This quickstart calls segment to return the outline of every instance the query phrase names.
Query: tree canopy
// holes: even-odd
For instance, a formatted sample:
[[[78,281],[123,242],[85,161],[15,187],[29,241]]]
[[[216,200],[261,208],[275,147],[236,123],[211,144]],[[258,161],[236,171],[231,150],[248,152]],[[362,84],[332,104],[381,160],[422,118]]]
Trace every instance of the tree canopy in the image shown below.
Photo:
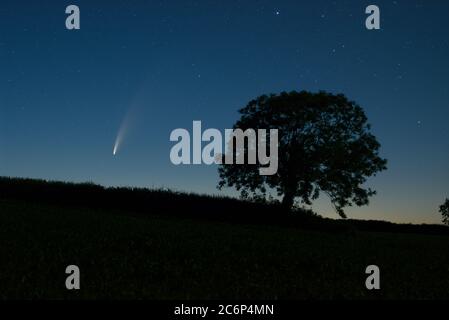
[[[386,169],[387,161],[379,156],[380,145],[375,136],[371,133],[367,118],[362,108],[342,94],[333,94],[322,91],[317,93],[292,91],[278,94],[263,95],[251,101],[239,111],[242,117],[234,124],[234,129],[271,129],[279,129],[278,151],[279,155],[279,166],[276,174],[263,176],[259,174],[260,164],[221,164],[219,168],[220,181],[218,187],[234,187],[244,195],[266,195],[268,190],[274,190],[282,199],[283,208],[289,210],[295,205],[295,198],[309,205],[323,193],[328,195],[338,214],[342,217],[346,217],[343,208],[354,204],[358,206],[367,205],[370,199],[376,192],[370,188],[363,187],[368,177]],[[271,139],[267,133],[266,140]]]

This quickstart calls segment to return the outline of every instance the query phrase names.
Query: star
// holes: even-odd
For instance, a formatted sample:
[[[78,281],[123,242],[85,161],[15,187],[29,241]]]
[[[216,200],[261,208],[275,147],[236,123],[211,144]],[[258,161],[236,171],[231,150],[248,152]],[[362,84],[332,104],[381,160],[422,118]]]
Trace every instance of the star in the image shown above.
[[[280,15],[280,11],[278,10],[276,10],[275,13],[276,15]]]

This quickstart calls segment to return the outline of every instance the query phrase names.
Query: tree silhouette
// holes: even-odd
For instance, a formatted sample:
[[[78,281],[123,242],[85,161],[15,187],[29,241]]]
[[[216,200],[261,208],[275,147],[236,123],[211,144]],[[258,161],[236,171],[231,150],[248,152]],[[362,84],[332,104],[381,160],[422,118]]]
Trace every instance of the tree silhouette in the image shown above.
[[[439,210],[443,217],[443,223],[449,225],[449,199],[446,199],[444,204],[440,206],[440,208]]]
[[[260,164],[251,165],[221,164],[219,168],[220,181],[218,187],[235,187],[243,196],[258,193],[265,196],[268,190],[275,190],[278,196],[282,196],[282,205],[287,210],[291,210],[297,198],[309,205],[318,198],[321,192],[328,195],[337,213],[342,217],[346,217],[343,208],[354,204],[358,206],[367,205],[370,197],[376,193],[373,189],[362,187],[367,178],[386,168],[386,160],[379,157],[380,144],[370,132],[370,127],[363,109],[353,101],[349,101],[342,93],[336,95],[322,91],[317,93],[292,91],[279,94],[263,95],[249,102],[246,107],[240,110],[241,118],[233,125],[235,129],[279,129],[279,166],[276,175],[267,176],[259,175]],[[268,130],[265,140],[269,141]]]

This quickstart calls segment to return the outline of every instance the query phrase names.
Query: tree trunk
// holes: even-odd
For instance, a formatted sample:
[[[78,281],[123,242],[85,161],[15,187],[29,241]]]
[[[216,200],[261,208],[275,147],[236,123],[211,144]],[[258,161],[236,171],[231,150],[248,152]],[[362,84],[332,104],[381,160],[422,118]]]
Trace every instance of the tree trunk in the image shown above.
[[[285,211],[289,211],[292,209],[294,202],[294,192],[288,191],[287,192],[286,191],[282,200],[282,206]]]

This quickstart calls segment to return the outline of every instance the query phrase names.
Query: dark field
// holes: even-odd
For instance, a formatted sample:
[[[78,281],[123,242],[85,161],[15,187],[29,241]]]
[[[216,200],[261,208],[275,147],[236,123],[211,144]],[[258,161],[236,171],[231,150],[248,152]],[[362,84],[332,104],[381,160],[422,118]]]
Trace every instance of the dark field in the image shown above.
[[[159,215],[146,216],[125,214],[120,210],[99,208],[93,209],[3,199],[0,203],[0,298],[5,299],[200,299],[230,298],[269,299],[449,299],[449,235],[414,234],[359,231],[355,229],[335,231],[308,230],[295,227],[241,224],[219,221],[209,221]],[[371,264],[377,264],[381,270],[381,290],[375,292],[365,289],[365,267]],[[65,267],[71,264],[79,265],[81,272],[81,290],[69,291],[65,289]]]

